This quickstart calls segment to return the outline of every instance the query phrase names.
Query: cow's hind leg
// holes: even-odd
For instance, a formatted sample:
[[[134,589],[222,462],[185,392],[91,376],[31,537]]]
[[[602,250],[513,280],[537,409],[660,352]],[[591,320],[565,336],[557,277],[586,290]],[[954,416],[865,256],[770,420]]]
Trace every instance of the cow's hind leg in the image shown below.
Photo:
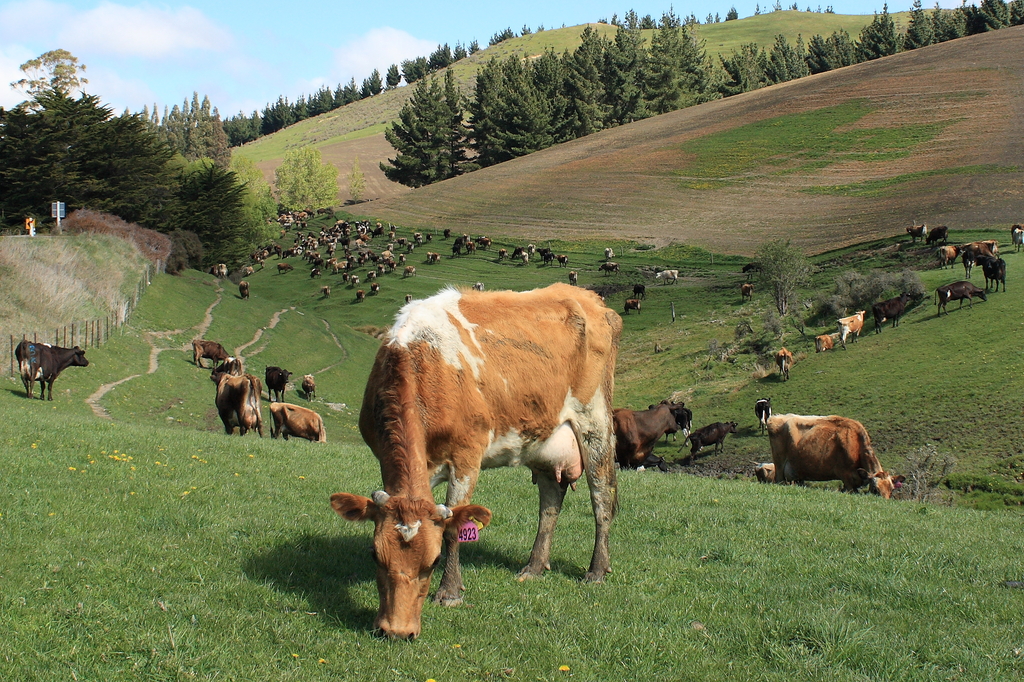
[[[611,443],[610,432],[598,447],[588,446],[591,452],[587,460],[589,465],[586,469],[595,522],[595,544],[590,568],[583,578],[587,582],[603,583],[605,575],[611,572],[609,545],[610,528],[618,507],[618,499],[616,475],[614,467],[614,448]]]
[[[551,569],[549,563],[551,543],[568,484],[562,484],[555,480],[554,476],[547,472],[541,473],[535,471],[534,476],[535,482],[538,487],[540,504],[538,529],[534,544],[528,564],[518,573],[517,577],[520,581],[541,576],[545,570]]]

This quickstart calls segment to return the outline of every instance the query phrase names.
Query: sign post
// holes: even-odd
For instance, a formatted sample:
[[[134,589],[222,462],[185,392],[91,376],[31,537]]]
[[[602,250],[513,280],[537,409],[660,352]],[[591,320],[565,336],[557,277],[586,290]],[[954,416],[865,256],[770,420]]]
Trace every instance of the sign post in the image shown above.
[[[65,217],[65,202],[56,201],[51,203],[51,217],[56,218],[56,233],[61,235],[61,230],[60,223],[61,219]]]
[[[32,217],[25,217],[25,229],[28,236],[35,237],[35,219]]]

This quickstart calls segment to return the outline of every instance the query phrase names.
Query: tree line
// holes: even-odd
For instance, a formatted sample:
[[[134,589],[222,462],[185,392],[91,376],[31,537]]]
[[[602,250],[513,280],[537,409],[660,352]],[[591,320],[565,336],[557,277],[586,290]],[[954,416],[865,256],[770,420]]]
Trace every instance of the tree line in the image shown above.
[[[449,70],[442,81],[435,77],[418,82],[412,96],[385,134],[397,155],[379,166],[390,180],[415,188],[518,157],[604,129],[716,99],[969,35],[1024,23],[1024,0],[982,0],[982,4],[928,12],[915,0],[906,34],[898,31],[886,5],[854,40],[845,30],[814,36],[805,45],[800,35],[794,45],[778,34],[772,47],[762,48],[752,42],[713,62],[693,31],[693,21],[683,21],[671,11],[664,13],[649,41],[640,34],[651,21],[629,12],[609,40],[590,27],[584,28],[578,48],[558,55],[551,49],[534,58],[492,58],[478,72],[472,98],[461,97]]]

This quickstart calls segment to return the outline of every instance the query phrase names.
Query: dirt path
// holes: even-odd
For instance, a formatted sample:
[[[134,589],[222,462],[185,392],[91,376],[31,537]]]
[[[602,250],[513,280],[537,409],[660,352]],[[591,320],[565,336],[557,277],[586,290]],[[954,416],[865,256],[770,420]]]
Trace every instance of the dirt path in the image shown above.
[[[159,332],[146,331],[142,333],[143,338],[151,347],[148,366],[146,374],[154,374],[159,368],[159,354],[164,351],[171,350],[187,352],[191,349],[191,340],[176,347],[158,347],[156,340],[161,339],[166,339],[183,333],[188,330],[177,329]],[[101,385],[98,389],[85,400],[96,416],[102,418],[112,420],[111,415],[99,402],[105,395],[119,385],[142,376],[142,374],[136,374],[116,381]],[[216,298],[205,311],[203,321],[198,325],[192,328],[201,339],[213,322],[213,310],[222,300],[223,287],[218,283]]]
[[[289,308],[286,308],[274,313],[266,327],[262,327],[258,329],[250,341],[238,347],[234,351],[234,356],[241,357],[244,350],[258,342],[262,336],[264,331],[275,328],[280,321],[280,317],[283,313],[288,312]],[[258,354],[264,350],[267,344],[265,344],[251,353],[248,357]],[[295,310],[292,306],[291,310]]]
[[[339,361],[319,370],[313,372],[314,376],[328,371],[336,367],[344,362],[348,359],[348,352],[334,333],[327,320],[322,318],[321,320],[325,325],[326,330],[332,338],[337,346],[342,352],[342,357]]]

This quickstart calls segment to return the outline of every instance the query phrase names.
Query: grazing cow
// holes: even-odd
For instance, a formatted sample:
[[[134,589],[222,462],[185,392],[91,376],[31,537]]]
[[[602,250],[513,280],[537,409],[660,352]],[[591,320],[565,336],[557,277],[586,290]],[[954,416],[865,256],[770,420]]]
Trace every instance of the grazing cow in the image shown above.
[[[282,274],[285,272],[290,271],[294,269],[292,265],[287,263],[277,263],[278,274]]]
[[[244,266],[241,271],[241,275],[244,277],[250,276],[254,274],[254,269],[250,266]]]
[[[944,246],[937,249],[937,256],[940,263],[940,268],[944,268],[948,265],[952,267],[956,260],[960,252],[959,246]]]
[[[894,476],[883,470],[872,448],[868,433],[860,422],[840,416],[805,416],[792,414],[774,415],[768,422],[768,433],[777,483],[815,481],[842,480],[846,491],[853,492],[867,484],[871,492],[889,500],[894,489],[898,489],[905,480],[903,476]]]
[[[616,437],[616,460],[622,468],[631,468],[657,466],[663,471],[667,470],[664,459],[653,455],[653,449],[662,435],[674,434],[680,430],[685,430],[684,437],[688,434],[691,412],[681,403],[664,403],[653,405],[647,411],[635,411],[623,408],[615,409],[613,415],[614,428]]]
[[[834,348],[834,341],[832,336],[828,334],[824,334],[815,337],[816,353],[825,352]]]
[[[555,261],[556,256],[550,249],[546,248],[542,248],[537,252],[541,255],[542,261],[545,265],[549,264]]]
[[[970,245],[966,245],[960,249],[962,254],[961,258],[966,277],[970,278],[972,273],[973,267],[976,263],[977,253]]]
[[[912,243],[916,243],[916,238],[924,238],[927,228],[925,224],[916,225],[906,228],[906,232],[912,237]]]
[[[290,435],[314,442],[327,443],[326,433],[321,415],[307,408],[295,405],[278,402],[270,404],[270,410],[273,421],[271,436],[275,439],[281,434],[286,442]]]
[[[900,296],[872,305],[875,326],[874,333],[881,333],[883,324],[887,320],[891,320],[893,329],[898,325],[899,319],[904,313],[908,299],[908,292],[903,292]]]
[[[360,289],[355,292],[355,298],[356,302],[361,302],[365,301],[366,293],[364,289]]]
[[[223,363],[213,370],[213,372],[225,373],[234,376],[241,376],[245,375],[242,358],[232,356],[225,359]]]
[[[431,252],[427,252],[427,264],[435,264],[440,263],[441,257],[439,253]]]
[[[755,415],[757,416],[759,423],[762,436],[767,426],[767,419],[771,417],[772,412],[770,398],[764,398],[762,399],[758,399],[755,403]]]
[[[370,294],[375,295],[379,294],[380,289],[380,285],[376,282],[372,282],[370,285]]]
[[[948,314],[946,307],[948,303],[954,300],[959,300],[960,304],[958,309],[962,309],[962,301],[968,298],[971,308],[973,308],[973,297],[980,297],[983,301],[987,301],[987,295],[985,291],[969,282],[963,281],[953,283],[936,288],[935,296],[937,304],[937,317],[944,311]]]
[[[1015,252],[1019,252],[1022,246],[1024,246],[1024,225],[1016,224],[1011,227],[1011,243],[1015,248]]]
[[[636,310],[639,314],[641,311],[641,301],[638,299],[626,299],[624,307],[624,314],[628,314],[630,310]]]
[[[249,283],[244,280],[239,282],[239,290],[240,296],[243,300],[247,300],[249,298],[250,290]]]
[[[573,286],[578,286],[578,272],[574,271],[570,271],[568,274],[569,284]]]
[[[217,386],[215,404],[228,436],[233,433],[234,426],[238,426],[240,436],[244,436],[249,430],[256,430],[262,439],[262,414],[261,403],[262,386],[259,378],[249,374],[234,376],[224,372],[215,371],[210,378]]]
[[[926,239],[926,243],[928,246],[941,240],[945,246],[947,242],[948,232],[948,226],[939,226],[930,230]]]
[[[714,454],[724,450],[724,440],[728,433],[736,433],[738,426],[736,422],[729,422],[725,423],[717,422],[701,428],[692,432],[687,438],[691,443],[690,459],[692,459],[704,446],[714,444]]]
[[[316,389],[315,378],[312,374],[303,375],[303,379],[301,385],[302,390],[307,400],[311,400],[315,398]]]
[[[853,334],[853,340],[857,341],[862,330],[863,326],[865,311],[861,310],[851,316],[841,318],[837,320],[839,337],[843,349],[846,350],[846,341],[850,334]]]
[[[769,462],[767,463],[759,463],[755,465],[754,474],[758,481],[762,483],[775,483],[775,467],[774,463]]]
[[[603,271],[607,274],[614,272],[619,272],[619,264],[615,262],[607,262],[600,265],[599,270]]]
[[[449,228],[444,228],[443,231],[443,239],[446,240],[451,236],[451,229]]]
[[[746,275],[748,283],[752,279],[754,274],[761,272],[761,264],[757,262],[751,262],[744,265],[742,269],[742,273]]]
[[[265,376],[268,393],[268,400],[273,403],[276,395],[276,401],[281,402],[289,380],[292,373],[277,366],[268,366],[265,372]]]
[[[87,367],[89,363],[85,356],[85,351],[78,347],[65,348],[48,344],[22,340],[15,349],[15,355],[26,391],[26,396],[30,399],[34,398],[34,383],[40,381],[40,400],[44,400],[44,393],[48,395],[47,399],[52,401],[52,387],[55,380],[64,369],[71,366]]]
[[[635,284],[633,287],[633,294],[634,298],[641,299],[646,299],[646,286],[643,284]]]
[[[990,283],[995,286],[995,291],[999,291],[999,283],[1002,282],[1003,286],[1003,290],[1005,293],[1005,285],[1006,263],[1002,258],[983,256],[979,256],[977,262],[982,266],[984,273],[986,286],[985,287],[986,291],[990,288]]]
[[[484,292],[485,285],[481,282],[477,282],[472,286],[473,290],[482,292],[483,290]]]
[[[662,279],[667,282],[676,283],[678,279],[679,275],[679,270],[663,270],[655,274],[656,279]]]
[[[210,359],[213,363],[212,367],[224,362],[229,356],[221,344],[213,341],[207,341],[200,339],[194,339],[192,344],[194,355],[194,364],[201,368],[205,368],[201,361],[204,359]]]
[[[465,243],[465,247],[468,254],[475,254],[477,250],[477,244],[472,241],[468,241]]]
[[[320,269],[315,267],[311,269],[310,274],[310,279],[314,278],[321,277],[322,274]]]
[[[610,248],[605,248],[604,251],[605,260],[607,261],[615,257],[614,249]]]
[[[331,289],[329,285],[325,285],[321,287],[321,293],[324,298],[329,298],[331,294]]]
[[[621,320],[591,292],[559,284],[527,292],[471,292],[448,288],[433,297],[405,306],[381,346],[367,384],[359,424],[362,435],[379,460],[385,490],[374,493],[371,499],[347,493],[336,493],[330,498],[336,513],[351,521],[374,520],[373,546],[380,600],[374,627],[392,638],[411,639],[420,634],[422,606],[445,544],[444,572],[433,601],[447,605],[461,604],[463,587],[459,556],[459,539],[473,539],[491,520],[490,510],[470,503],[481,469],[517,465],[529,466],[540,492],[540,520],[531,558],[518,577],[524,579],[542,575],[549,565],[551,539],[566,490],[586,473],[596,527],[593,557],[584,581],[601,583],[610,569],[608,538],[617,503],[611,399]],[[436,505],[430,486],[448,481],[446,503]]]
[[[508,256],[508,250],[503,248],[498,251],[498,261],[500,262],[507,258]]]
[[[793,363],[793,354],[784,347],[777,352],[775,357],[776,363],[779,369],[779,374],[783,381],[788,381],[789,377],[790,369]]]
[[[360,281],[360,279],[357,275],[352,275],[349,280],[349,286],[353,288],[354,288],[359,285]]]
[[[520,254],[520,258],[523,265],[525,265],[529,264],[530,258],[530,254],[525,251]]]
[[[556,257],[560,267],[567,267],[568,259],[568,255],[557,255]]]
[[[416,272],[416,268],[408,264],[404,269],[403,278],[406,277],[415,276]]]
[[[749,283],[745,283],[741,285],[741,299],[746,301],[752,300],[752,296],[754,289],[754,285]]]

